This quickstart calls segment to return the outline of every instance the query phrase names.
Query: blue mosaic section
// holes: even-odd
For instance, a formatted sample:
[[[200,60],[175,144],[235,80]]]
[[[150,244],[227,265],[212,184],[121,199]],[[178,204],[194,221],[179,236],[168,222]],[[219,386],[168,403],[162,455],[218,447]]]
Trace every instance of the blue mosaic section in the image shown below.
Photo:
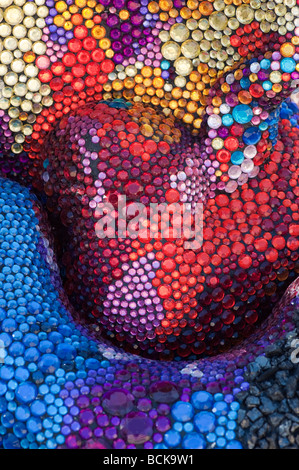
[[[190,387],[181,388],[181,394],[175,384],[182,380],[181,385],[194,385],[198,380],[194,367],[180,365],[174,366],[160,365],[115,351],[103,345],[101,353],[97,344],[83,335],[72,322],[60,299],[52,274],[58,271],[39,229],[34,200],[28,190],[11,181],[1,179],[0,184],[0,253],[1,259],[0,288],[1,352],[0,383],[1,443],[4,448],[54,448],[65,446],[72,448],[83,446],[86,442],[95,447],[110,448],[166,448],[241,447],[240,443],[235,440],[235,433],[238,404],[232,394],[212,393],[204,391],[191,392]],[[149,388],[149,378],[154,375],[160,380],[155,387]],[[207,367],[206,380],[211,374],[211,368]]]
[[[200,391],[192,394],[191,399],[191,403],[179,401],[173,405],[171,412],[174,422],[171,429],[164,434],[164,444],[154,446],[160,449],[183,447],[185,449],[221,448],[234,449],[238,449],[242,448],[242,444],[236,439],[237,416],[237,412],[240,407],[239,403],[235,401],[233,395],[229,394],[224,396],[221,392],[213,395],[205,391]],[[183,430],[185,434],[183,438],[182,435]]]

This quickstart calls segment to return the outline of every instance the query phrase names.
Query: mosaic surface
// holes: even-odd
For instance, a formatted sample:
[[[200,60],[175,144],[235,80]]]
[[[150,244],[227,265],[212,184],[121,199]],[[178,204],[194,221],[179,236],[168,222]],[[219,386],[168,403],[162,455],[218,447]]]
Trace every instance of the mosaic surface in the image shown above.
[[[298,271],[299,220],[298,203],[299,113],[294,92],[299,83],[299,0],[260,1],[224,0],[207,1],[89,0],[0,0],[0,411],[0,443],[3,448],[195,449],[212,448],[299,448],[299,372],[294,350],[299,344],[297,332],[299,297]],[[127,229],[116,237],[99,238],[100,204],[109,202],[108,222],[125,210],[132,220],[136,204],[176,205],[179,209],[168,227],[163,211],[156,218],[153,234],[145,223],[134,238]],[[199,204],[204,214],[200,244],[189,247],[189,232],[179,233],[176,223],[188,209],[193,230]],[[127,200],[120,210],[121,197]]]

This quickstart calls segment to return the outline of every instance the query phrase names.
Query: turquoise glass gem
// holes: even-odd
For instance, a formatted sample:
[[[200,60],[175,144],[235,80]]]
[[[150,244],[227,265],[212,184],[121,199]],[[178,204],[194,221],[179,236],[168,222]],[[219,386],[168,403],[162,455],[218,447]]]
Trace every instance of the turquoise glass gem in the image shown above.
[[[223,116],[222,117],[222,122],[224,126],[229,126],[233,124],[234,120],[231,114],[227,114]]]
[[[262,59],[260,63],[261,68],[266,70],[269,69],[270,65],[271,65],[271,61],[268,59]]]
[[[296,66],[296,63],[294,59],[289,57],[285,57],[287,58],[283,58],[281,62],[281,70],[286,73],[291,73],[295,70]]]
[[[239,105],[237,105],[233,110],[232,114],[235,121],[241,124],[245,124],[251,121],[251,120],[253,116],[253,112],[250,106],[243,104]]]
[[[235,165],[240,165],[244,160],[244,154],[240,151],[234,151],[231,157],[231,162]]]
[[[166,60],[162,60],[161,63],[161,69],[164,70],[168,70],[170,66],[170,63]]]
[[[263,89],[267,91],[272,89],[272,82],[268,81],[264,81],[262,84]]]

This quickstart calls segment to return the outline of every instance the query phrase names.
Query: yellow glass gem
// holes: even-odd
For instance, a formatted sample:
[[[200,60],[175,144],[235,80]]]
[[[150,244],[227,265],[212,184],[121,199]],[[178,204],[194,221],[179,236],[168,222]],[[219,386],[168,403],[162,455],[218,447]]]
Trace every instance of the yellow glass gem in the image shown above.
[[[159,2],[159,6],[161,9],[161,10],[165,11],[169,11],[173,6],[173,2],[170,0],[160,0]]]
[[[242,5],[238,7],[236,11],[236,17],[238,21],[242,24],[248,24],[252,22],[254,18],[254,10],[248,5]]]
[[[198,10],[194,10],[193,12],[192,10],[192,18],[196,20],[199,20],[201,18],[201,14]]]
[[[12,144],[11,148],[12,152],[16,154],[21,153],[23,149],[22,145],[18,144],[19,143],[16,143]]]
[[[105,28],[101,26],[97,25],[98,26],[94,26],[91,31],[92,36],[96,39],[101,39],[105,37]]]
[[[281,81],[281,73],[278,71],[274,71],[270,73],[269,78],[272,83],[280,83]]]
[[[111,45],[111,41],[107,38],[104,38],[99,41],[99,47],[104,50],[105,50],[109,49]]]
[[[95,11],[98,13],[102,13],[103,9],[104,11],[104,6],[100,4],[98,4],[97,6],[96,4]]]
[[[195,119],[197,120],[193,121],[193,125],[196,129],[200,129],[202,123],[202,119]]]
[[[23,59],[26,63],[30,63],[34,62],[34,61],[36,57],[34,53],[31,51],[29,51],[24,54]]]
[[[167,22],[169,18],[169,17],[168,13],[164,12],[161,12],[159,16],[160,20],[163,22]]]
[[[60,13],[62,13],[66,11],[67,9],[67,4],[63,1],[58,1],[55,5],[55,9]]]
[[[196,0],[188,0],[187,4],[188,8],[190,8],[192,10],[196,9],[198,6],[198,1]]]
[[[147,89],[151,87],[152,83],[152,80],[149,78],[145,78],[143,82],[144,85]]]
[[[152,76],[152,71],[151,67],[147,66],[146,66],[142,68],[141,73],[144,77],[148,78]]]
[[[146,92],[146,90],[144,86],[145,85],[139,84],[135,86],[134,90],[136,94],[136,95],[141,96]]]
[[[208,1],[204,1],[200,3],[199,8],[200,13],[204,15],[210,15],[213,11],[213,4]]]
[[[24,13],[22,9],[17,6],[11,6],[5,10],[4,13],[4,20],[10,25],[16,25],[21,23],[24,17]]]
[[[168,60],[175,60],[179,57],[181,53],[181,49],[179,45],[176,42],[170,41],[163,45],[161,51],[164,58]]]
[[[196,102],[192,101],[190,101],[187,105],[187,111],[191,113],[195,113],[196,112],[198,108],[198,104]]]
[[[61,15],[57,15],[54,19],[53,21],[56,26],[58,27],[62,27],[64,25],[65,21],[64,17]]]
[[[150,2],[148,6],[148,9],[150,13],[158,13],[159,9],[159,7],[158,3],[153,1],[154,2]]]
[[[191,59],[197,57],[200,51],[200,46],[196,41],[192,40],[187,40],[182,44],[181,49],[182,52],[185,57]]]
[[[90,8],[84,8],[82,11],[82,15],[84,19],[91,19],[93,16],[93,10]]]
[[[197,83],[200,81],[201,77],[201,76],[198,71],[193,71],[190,75],[190,77],[189,77],[192,82]]]
[[[75,5],[70,5],[69,10],[71,14],[74,14],[78,12],[78,7]]]
[[[200,94],[198,90],[193,90],[195,91],[192,91],[190,96],[192,100],[198,102],[200,99]]]
[[[195,118],[191,115],[193,114],[188,114],[186,113],[183,118],[183,121],[187,124],[191,124],[194,119]]]
[[[117,91],[119,91],[123,89],[123,82],[121,80],[117,79],[115,80],[114,80],[112,84],[112,88]]]
[[[217,137],[212,140],[212,147],[216,150],[221,150],[219,149],[223,148],[224,143],[223,139],[222,139],[218,137]]]
[[[65,19],[66,20],[70,20],[71,16],[70,12],[69,11],[65,11],[65,13],[64,11],[62,15]]]
[[[177,73],[180,75],[185,76],[189,75],[192,71],[193,69],[193,65],[190,59],[184,58],[185,57],[180,57],[182,58],[178,58],[174,63],[174,66],[176,70],[176,74]]]
[[[94,25],[94,21],[90,19],[88,20],[86,20],[85,25],[88,29],[92,29]]]
[[[172,26],[170,30],[170,35],[173,40],[177,42],[183,42],[187,40],[190,34],[188,29],[185,25],[181,23],[177,23]]]
[[[282,89],[282,85],[279,83],[275,84],[274,84],[272,88],[272,90],[276,93],[280,93]]]
[[[162,89],[164,84],[164,79],[161,77],[155,77],[152,82],[153,86],[157,89]]]
[[[86,5],[86,0],[75,0],[75,4],[80,8],[84,8]]]
[[[228,23],[228,19],[224,13],[219,11],[219,12],[213,12],[209,18],[209,22],[212,28],[216,30],[217,31],[223,31],[226,27]]]
[[[107,49],[106,53],[106,57],[112,59],[114,55],[114,51],[111,49]]]
[[[285,43],[281,46],[280,50],[280,54],[281,53],[283,57],[293,57],[293,56],[295,53],[295,46],[291,43]]]
[[[119,12],[119,16],[122,21],[124,21],[128,19],[129,17],[129,12],[126,10],[122,10]]]
[[[183,19],[187,19],[191,18],[192,12],[189,8],[185,7],[183,7],[180,12],[180,14]]]
[[[73,27],[73,25],[71,21],[66,21],[64,25],[64,29],[68,31],[72,29]]]
[[[172,18],[176,18],[179,14],[177,10],[173,8],[169,11],[169,16]]]
[[[17,132],[21,131],[22,127],[22,124],[20,120],[18,119],[12,119],[9,123],[9,127],[12,132]]]

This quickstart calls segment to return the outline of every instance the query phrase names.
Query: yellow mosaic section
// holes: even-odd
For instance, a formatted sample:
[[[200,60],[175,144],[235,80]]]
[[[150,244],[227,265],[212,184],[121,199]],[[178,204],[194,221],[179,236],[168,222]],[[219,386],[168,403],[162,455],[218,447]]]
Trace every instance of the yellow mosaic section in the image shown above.
[[[174,81],[164,80],[161,76],[162,71],[160,67],[152,68],[148,66],[137,65],[124,68],[119,67],[119,76],[127,75],[125,78],[117,78],[105,84],[105,98],[118,98],[123,97],[133,102],[142,102],[156,106],[160,105],[166,114],[173,112],[176,117],[198,129],[200,128],[205,104],[205,97],[218,78],[251,57],[250,53],[244,57],[239,54],[236,47],[232,47],[230,39],[238,29],[250,24],[254,21],[258,21],[260,31],[264,34],[275,32],[282,36],[295,29],[295,21],[299,16],[299,8],[296,4],[296,0],[280,0],[272,1],[250,0],[224,0],[206,1],[188,0],[185,6],[179,10],[175,8],[171,0],[150,1],[148,8],[150,13],[159,15],[159,20],[166,25],[170,18],[176,20],[179,16],[183,21],[174,23],[168,31],[162,28],[158,36],[161,41],[161,52],[164,59],[170,61],[175,71]],[[294,44],[298,45],[298,37],[293,37]]]

